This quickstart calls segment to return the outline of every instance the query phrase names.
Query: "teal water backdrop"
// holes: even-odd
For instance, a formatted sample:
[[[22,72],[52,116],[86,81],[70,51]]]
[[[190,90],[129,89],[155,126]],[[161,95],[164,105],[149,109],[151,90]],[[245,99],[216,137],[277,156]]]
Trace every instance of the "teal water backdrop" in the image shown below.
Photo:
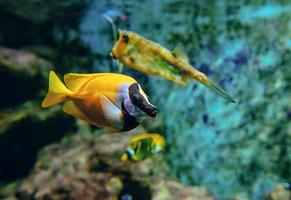
[[[219,1],[159,0],[141,1],[129,0],[125,1],[87,0],[49,1],[42,3],[32,0],[26,0],[25,3],[14,0],[12,1],[0,1],[0,45],[7,48],[24,49],[52,62],[56,71],[62,74],[72,72],[83,73],[106,72],[118,72],[118,68],[109,55],[114,42],[111,24],[102,16],[105,14],[111,17],[118,28],[133,31],[170,49],[182,45],[189,58],[190,63],[215,81],[237,100],[237,104],[230,104],[202,85],[196,82],[183,86],[124,67],[123,73],[135,77],[141,84],[159,111],[158,117],[161,122],[159,126],[149,130],[158,132],[165,136],[167,143],[166,151],[162,154],[170,168],[170,174],[185,185],[203,186],[218,199],[230,199],[236,197],[258,200],[263,199],[279,184],[291,182],[291,46],[291,3],[287,0],[255,0]],[[33,149],[35,155],[41,146],[51,142],[45,142]],[[2,108],[19,105],[19,100],[11,105],[3,104]],[[45,93],[46,87],[37,97],[40,102]],[[10,181],[18,179],[3,176],[6,184]],[[4,156],[5,146],[2,146],[0,155]],[[27,169],[33,166],[34,161],[29,161]]]

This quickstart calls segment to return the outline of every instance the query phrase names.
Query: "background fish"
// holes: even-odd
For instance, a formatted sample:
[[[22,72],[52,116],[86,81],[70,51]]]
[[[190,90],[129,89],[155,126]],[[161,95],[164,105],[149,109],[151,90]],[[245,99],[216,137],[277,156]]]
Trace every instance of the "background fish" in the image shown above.
[[[156,153],[158,153],[164,149],[165,145],[165,141],[164,137],[158,134],[152,134],[144,133],[135,136],[131,139],[126,151],[122,154],[121,159],[123,161],[131,161],[135,162],[143,160]]]
[[[66,101],[63,111],[70,115],[74,116],[86,121],[91,124],[100,127],[111,127],[121,131],[128,131],[136,127],[144,116],[148,115],[152,117],[156,117],[157,109],[148,100],[148,98],[135,79],[125,75],[110,73],[82,74],[76,74],[70,73],[65,75],[64,80],[66,87],[52,70],[49,76],[49,90],[47,95],[42,103],[43,108],[47,107]]]
[[[189,64],[188,59],[181,55],[181,56],[174,52],[172,52],[157,43],[150,41],[135,33],[128,31],[123,30],[119,30],[119,39],[114,46],[112,50],[112,54],[113,58],[117,59],[125,65],[148,74],[159,76],[172,81],[179,84],[185,84],[194,79],[198,81],[206,86],[221,96],[225,99],[230,102],[235,103],[235,100],[214,82],[208,78],[205,74],[197,70]]]

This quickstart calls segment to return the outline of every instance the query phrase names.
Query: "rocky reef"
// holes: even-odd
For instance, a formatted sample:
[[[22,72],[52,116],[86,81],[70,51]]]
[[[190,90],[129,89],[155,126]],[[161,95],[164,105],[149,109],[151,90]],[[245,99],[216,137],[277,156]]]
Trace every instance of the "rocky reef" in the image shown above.
[[[53,144],[46,147],[39,153],[39,157],[33,169],[30,174],[25,180],[9,185],[1,191],[8,199],[82,199],[91,200],[95,199],[110,200],[125,199],[125,195],[134,199],[146,200],[151,199],[155,200],[172,199],[210,200],[214,199],[204,188],[196,187],[183,186],[176,180],[169,178],[169,171],[168,167],[160,155],[139,163],[124,163],[120,160],[120,156],[126,147],[129,140],[136,133],[128,134],[124,133],[116,134],[105,134],[100,130],[94,131],[96,135],[103,134],[97,139],[93,139],[93,135],[85,137],[81,132],[88,130],[87,125],[80,122],[83,126],[80,125],[79,133],[71,137],[64,139],[58,144]],[[145,131],[140,128],[136,132]]]
[[[47,84],[46,77],[48,73],[52,68],[52,64],[45,60],[38,57],[34,54],[24,51],[17,51],[12,49],[0,48],[0,75],[3,82],[1,85],[1,90],[3,94],[1,98],[0,108],[0,158],[1,162],[0,171],[0,182],[5,183],[25,176],[34,164],[38,150],[45,145],[51,142],[56,141],[66,134],[76,130],[73,119],[67,117],[57,108],[41,111],[39,97],[43,95]]]
[[[280,184],[276,186],[271,193],[268,194],[265,198],[265,200],[290,200],[291,198],[291,196],[290,185],[289,188],[283,185],[284,184]]]

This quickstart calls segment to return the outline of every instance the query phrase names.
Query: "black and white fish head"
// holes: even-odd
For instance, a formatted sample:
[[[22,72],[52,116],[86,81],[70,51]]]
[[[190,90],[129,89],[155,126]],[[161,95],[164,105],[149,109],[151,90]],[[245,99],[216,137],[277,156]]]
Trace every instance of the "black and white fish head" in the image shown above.
[[[128,89],[129,101],[130,99],[129,103],[132,107],[129,106],[132,112],[133,116],[139,117],[143,118],[142,117],[146,116],[155,117],[157,114],[157,108],[149,102],[148,98],[144,92],[141,88],[139,84],[135,83],[133,84],[131,84]]]

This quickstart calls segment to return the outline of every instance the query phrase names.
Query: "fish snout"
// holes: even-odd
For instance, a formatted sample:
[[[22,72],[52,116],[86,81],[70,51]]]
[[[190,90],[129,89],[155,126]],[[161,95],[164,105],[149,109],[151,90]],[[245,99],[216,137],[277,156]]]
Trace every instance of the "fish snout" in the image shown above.
[[[134,105],[135,105],[145,113],[151,117],[156,117],[158,111],[157,108],[153,105],[147,102],[141,95],[137,94],[133,94],[131,99]]]
[[[156,107],[153,105],[142,95],[141,94],[139,90],[139,87],[137,83],[133,83],[129,88],[129,93],[130,99],[133,105],[134,105],[144,112],[145,113],[151,117],[155,117],[156,116],[158,111]]]
[[[148,115],[151,117],[156,117],[157,113],[158,113],[158,109],[154,106],[153,105],[146,102],[145,102],[140,106],[138,107]]]

